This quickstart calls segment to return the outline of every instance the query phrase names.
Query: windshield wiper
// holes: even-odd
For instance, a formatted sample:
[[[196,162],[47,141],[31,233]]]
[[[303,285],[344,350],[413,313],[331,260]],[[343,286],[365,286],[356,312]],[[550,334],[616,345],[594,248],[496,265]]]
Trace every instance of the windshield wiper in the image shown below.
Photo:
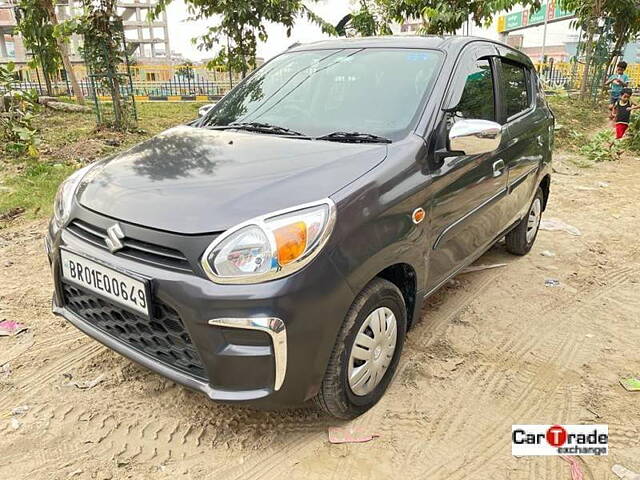
[[[208,126],[209,129],[237,129],[241,130],[265,133],[270,133],[278,135],[289,135],[303,137],[307,137],[304,134],[284,127],[258,122],[239,122],[237,123],[231,123],[227,125],[215,126]]]
[[[392,141],[387,138],[373,134],[368,133],[350,132],[343,132],[339,131],[315,138],[317,140],[323,140],[340,142],[361,143],[391,143]]]

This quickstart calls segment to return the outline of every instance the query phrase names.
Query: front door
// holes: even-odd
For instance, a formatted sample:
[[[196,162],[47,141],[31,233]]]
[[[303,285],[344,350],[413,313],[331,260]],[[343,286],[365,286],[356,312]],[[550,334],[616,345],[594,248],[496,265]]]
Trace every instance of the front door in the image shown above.
[[[439,168],[432,172],[432,195],[430,207],[430,253],[427,291],[436,288],[447,278],[486,249],[503,228],[507,179],[505,161],[501,155],[505,143],[504,138],[501,146],[494,152],[478,155],[464,155],[447,157]],[[494,60],[496,51],[489,47],[464,52],[459,63],[450,88],[462,90],[453,96],[447,95],[447,101],[456,105],[450,109],[445,102],[446,111],[443,115],[442,134],[446,136],[451,125],[461,119],[471,119],[498,120],[497,86],[495,76],[497,64]]]

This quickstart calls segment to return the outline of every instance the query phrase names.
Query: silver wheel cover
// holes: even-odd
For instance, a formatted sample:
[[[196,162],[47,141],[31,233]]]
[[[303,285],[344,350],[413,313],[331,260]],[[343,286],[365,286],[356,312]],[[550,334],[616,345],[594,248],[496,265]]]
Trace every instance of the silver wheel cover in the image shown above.
[[[527,243],[531,243],[535,236],[539,226],[541,220],[542,206],[540,198],[536,198],[533,203],[530,210],[528,217],[527,223],[526,238]]]
[[[390,364],[396,347],[397,335],[397,320],[392,311],[386,307],[379,307],[368,315],[355,337],[348,363],[348,378],[349,386],[355,395],[362,396],[369,394],[380,383]]]

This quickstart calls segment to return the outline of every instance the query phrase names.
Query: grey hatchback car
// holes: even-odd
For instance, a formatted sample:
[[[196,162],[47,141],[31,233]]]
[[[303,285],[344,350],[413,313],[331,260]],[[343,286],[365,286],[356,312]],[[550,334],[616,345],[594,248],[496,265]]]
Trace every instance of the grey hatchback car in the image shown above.
[[[129,150],[78,170],[60,186],[45,242],[55,282],[53,310],[88,335],[130,359],[216,401],[241,403],[261,408],[297,406],[313,399],[318,406],[335,417],[352,418],[372,407],[383,395],[396,370],[407,330],[419,319],[424,299],[504,236],[508,252],[523,256],[532,248],[549,195],[554,120],[529,57],[505,45],[471,37],[389,37],[334,40],[293,47],[260,67],[198,119],[185,126],[174,127]]]

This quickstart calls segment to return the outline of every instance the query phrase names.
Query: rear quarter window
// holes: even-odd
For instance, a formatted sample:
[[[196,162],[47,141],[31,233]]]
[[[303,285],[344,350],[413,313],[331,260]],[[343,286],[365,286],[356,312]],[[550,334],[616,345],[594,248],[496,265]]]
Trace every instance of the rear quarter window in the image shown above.
[[[528,83],[528,79],[526,69],[523,65],[502,60],[501,62],[504,99],[507,119],[515,116],[528,109],[531,104],[531,92]]]

